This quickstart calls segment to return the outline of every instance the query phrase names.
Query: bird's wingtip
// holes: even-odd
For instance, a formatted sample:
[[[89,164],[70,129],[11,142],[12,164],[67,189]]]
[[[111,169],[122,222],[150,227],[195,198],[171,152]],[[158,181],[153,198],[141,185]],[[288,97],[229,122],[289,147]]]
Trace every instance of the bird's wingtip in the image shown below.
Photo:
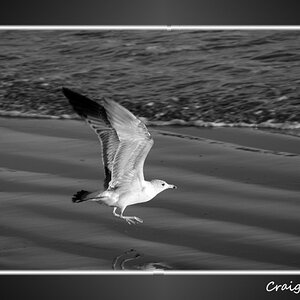
[[[78,102],[78,100],[82,101],[87,99],[86,97],[68,88],[64,87],[62,87],[62,92],[67,99],[71,102],[71,104],[75,102]]]
[[[61,89],[63,93],[66,97],[71,96],[69,95],[74,94],[74,92],[68,88],[64,87],[61,88],[63,89]]]

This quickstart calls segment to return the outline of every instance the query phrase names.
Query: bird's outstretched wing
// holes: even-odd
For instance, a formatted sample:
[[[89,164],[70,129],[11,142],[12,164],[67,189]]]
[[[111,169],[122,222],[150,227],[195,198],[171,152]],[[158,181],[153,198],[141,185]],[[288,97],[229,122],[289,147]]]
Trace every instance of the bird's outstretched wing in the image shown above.
[[[87,121],[97,134],[102,143],[103,151],[103,160],[105,168],[106,177],[105,184],[105,189],[109,185],[110,188],[115,188],[121,185],[129,184],[134,180],[144,181],[143,168],[144,162],[153,144],[153,140],[149,132],[143,122],[137,118],[130,112],[122,106],[114,101],[105,99],[102,106],[88,98],[64,88],[63,91],[65,95],[69,100],[75,111]]]
[[[120,142],[117,134],[115,130],[111,125],[107,118],[107,115],[104,107],[86,97],[82,95],[72,91],[66,88],[63,88],[63,92],[78,115],[85,119],[86,121],[95,132],[101,142],[102,148],[102,156],[105,172],[104,188],[107,189],[110,181],[111,181],[111,176],[114,158],[118,148]]]
[[[108,120],[117,133],[120,143],[114,159],[112,173],[112,179],[109,186],[113,188],[121,185],[130,184],[135,178],[142,182],[144,179],[143,168],[145,160],[153,144],[153,140],[144,123],[121,105],[111,100],[104,100],[104,107],[106,111]]]

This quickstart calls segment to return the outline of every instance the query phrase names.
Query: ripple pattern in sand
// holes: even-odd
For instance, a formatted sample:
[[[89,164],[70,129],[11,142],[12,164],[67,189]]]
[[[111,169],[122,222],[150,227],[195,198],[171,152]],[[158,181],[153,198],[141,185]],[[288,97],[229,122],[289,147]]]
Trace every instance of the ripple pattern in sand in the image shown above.
[[[0,269],[5,270],[69,269],[74,270],[111,270],[113,259],[128,249],[133,248],[142,253],[144,262],[165,262],[173,269],[188,270],[245,269],[249,270],[274,269],[300,269],[300,247],[299,156],[292,157],[264,152],[245,151],[224,142],[212,143],[210,139],[190,139],[183,136],[163,135],[153,130],[155,144],[146,162],[145,178],[161,178],[176,184],[180,189],[163,193],[148,203],[129,207],[128,212],[141,216],[145,222],[140,226],[130,226],[113,216],[110,208],[90,203],[74,205],[71,201],[72,194],[82,188],[89,190],[97,189],[102,183],[103,177],[96,139],[82,123],[73,121],[25,120],[9,121],[1,119],[0,178],[1,189],[0,194]]]

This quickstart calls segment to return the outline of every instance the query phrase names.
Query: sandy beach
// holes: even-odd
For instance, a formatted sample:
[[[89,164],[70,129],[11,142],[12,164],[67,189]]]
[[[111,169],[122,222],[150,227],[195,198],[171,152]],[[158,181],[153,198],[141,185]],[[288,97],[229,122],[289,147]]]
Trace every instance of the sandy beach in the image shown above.
[[[0,150],[0,233],[0,270],[111,270],[114,258],[129,249],[135,249],[143,255],[130,265],[138,265],[147,262],[164,262],[177,270],[291,270],[300,268],[300,238],[299,234],[300,220],[299,178],[300,172],[300,140],[296,137],[251,129],[233,128],[221,128],[209,129],[178,127],[155,127],[149,128],[156,142],[145,163],[145,179],[160,178],[177,185],[178,189],[164,192],[148,203],[127,207],[127,214],[140,216],[144,221],[142,225],[131,226],[113,216],[111,208],[92,203],[74,204],[71,200],[72,195],[80,189],[95,190],[102,186],[103,173],[97,138],[83,122],[72,120],[49,120],[0,118],[1,145]]]

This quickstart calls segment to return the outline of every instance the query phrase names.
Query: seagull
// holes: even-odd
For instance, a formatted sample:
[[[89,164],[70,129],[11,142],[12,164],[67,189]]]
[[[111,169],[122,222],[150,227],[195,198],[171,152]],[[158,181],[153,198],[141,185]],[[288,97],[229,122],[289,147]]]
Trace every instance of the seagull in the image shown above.
[[[122,106],[113,100],[104,99],[101,105],[98,103],[86,97],[67,88],[62,88],[64,94],[77,114],[82,117],[97,135],[102,147],[102,157],[105,176],[104,185],[104,189],[93,192],[82,190],[76,193],[72,199],[74,203],[86,201],[92,201],[112,207],[113,207],[113,215],[126,221],[129,225],[132,224],[144,223],[141,218],[134,216],[124,216],[124,212],[126,207],[134,204],[148,202],[161,192],[167,189],[176,189],[177,187],[162,180],[156,179],[149,181],[144,179],[143,169],[145,160],[154,143],[151,135],[143,122]]]

